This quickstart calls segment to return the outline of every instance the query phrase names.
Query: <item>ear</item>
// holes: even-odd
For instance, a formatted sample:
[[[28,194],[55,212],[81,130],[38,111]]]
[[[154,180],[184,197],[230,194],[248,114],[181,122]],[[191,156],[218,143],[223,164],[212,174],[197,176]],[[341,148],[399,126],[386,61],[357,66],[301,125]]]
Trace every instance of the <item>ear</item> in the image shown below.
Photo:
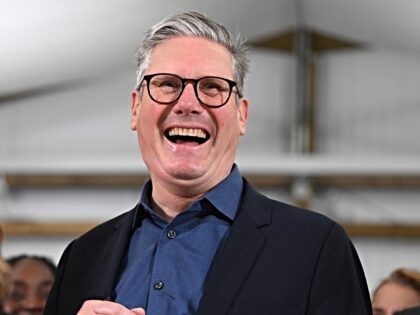
[[[241,136],[245,135],[246,131],[246,127],[248,118],[248,114],[249,100],[245,98],[241,98],[239,101],[239,104],[237,105],[238,117],[239,128],[240,134]]]
[[[133,131],[137,129],[137,123],[139,114],[140,100],[139,92],[135,90],[136,91],[132,91],[131,96],[132,100],[131,111],[131,128]]]

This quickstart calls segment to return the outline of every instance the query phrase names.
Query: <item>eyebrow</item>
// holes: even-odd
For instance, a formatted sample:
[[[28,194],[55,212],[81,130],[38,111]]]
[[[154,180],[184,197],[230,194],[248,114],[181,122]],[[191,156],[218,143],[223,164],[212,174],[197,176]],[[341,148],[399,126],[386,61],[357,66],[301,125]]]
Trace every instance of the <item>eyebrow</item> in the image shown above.
[[[20,286],[26,286],[26,283],[24,281],[20,280],[14,280],[10,283],[13,285]]]

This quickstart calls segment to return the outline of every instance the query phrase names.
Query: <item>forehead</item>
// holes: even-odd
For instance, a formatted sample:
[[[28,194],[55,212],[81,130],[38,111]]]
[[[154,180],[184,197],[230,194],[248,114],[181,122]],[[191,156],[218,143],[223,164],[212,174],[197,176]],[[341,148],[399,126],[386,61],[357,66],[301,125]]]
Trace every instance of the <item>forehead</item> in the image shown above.
[[[411,288],[407,286],[394,283],[390,282],[385,284],[379,289],[374,297],[374,306],[380,306],[393,309],[400,309],[417,305],[420,301],[420,295],[416,291]]]
[[[49,268],[43,263],[39,261],[32,259],[22,259],[13,266],[11,270],[11,275],[12,281],[31,282],[35,280],[41,280],[41,281],[53,279],[54,278],[53,274]]]
[[[233,67],[232,56],[228,49],[222,45],[213,41],[199,37],[176,37],[164,41],[160,43],[153,49],[149,66],[149,73],[169,72],[190,78],[213,75],[233,79]]]

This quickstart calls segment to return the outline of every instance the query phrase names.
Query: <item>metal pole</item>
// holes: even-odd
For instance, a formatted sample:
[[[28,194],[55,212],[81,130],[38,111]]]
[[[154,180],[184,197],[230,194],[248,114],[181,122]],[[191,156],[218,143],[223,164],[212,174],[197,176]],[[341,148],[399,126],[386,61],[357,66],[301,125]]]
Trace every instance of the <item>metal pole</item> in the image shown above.
[[[296,58],[297,75],[296,80],[296,105],[294,113],[295,115],[294,125],[292,127],[292,152],[300,155],[309,154],[314,151],[314,121],[313,116],[314,104],[314,65],[312,61],[312,33],[302,26],[296,30],[294,38],[294,50]],[[292,195],[295,204],[301,207],[309,207],[313,196],[313,192],[311,182],[309,178],[304,176],[295,178],[292,185],[291,190]]]
[[[312,94],[310,90],[313,88],[312,80],[312,53],[311,49],[312,43],[311,33],[303,27],[297,29],[294,38],[294,48],[297,66],[296,91],[296,102],[294,126],[292,128],[292,152],[302,154],[311,153],[313,149],[312,131],[313,127],[311,96]]]

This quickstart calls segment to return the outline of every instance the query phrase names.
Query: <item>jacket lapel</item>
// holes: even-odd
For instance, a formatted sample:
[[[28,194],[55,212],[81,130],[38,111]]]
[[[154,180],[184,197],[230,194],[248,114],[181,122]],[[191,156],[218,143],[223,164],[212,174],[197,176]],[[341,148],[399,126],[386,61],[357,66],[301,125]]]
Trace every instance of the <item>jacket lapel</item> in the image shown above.
[[[94,285],[93,283],[95,295],[99,298],[106,300],[114,300],[114,292],[113,291],[115,283],[118,279],[122,265],[125,261],[125,256],[131,236],[133,228],[133,221],[137,213],[137,208],[136,208],[123,218],[123,220],[116,223],[106,242],[103,252],[102,257],[98,263],[96,279]]]
[[[266,198],[258,193],[245,181],[243,195],[238,215],[231,228],[230,234],[225,243],[215,258],[213,265],[208,275],[202,299],[201,299],[197,315],[212,315],[216,314],[221,315],[226,313],[246,278],[260,252],[263,248],[265,243],[265,238],[259,229],[263,226],[269,224],[271,217],[271,211],[265,206]]]

